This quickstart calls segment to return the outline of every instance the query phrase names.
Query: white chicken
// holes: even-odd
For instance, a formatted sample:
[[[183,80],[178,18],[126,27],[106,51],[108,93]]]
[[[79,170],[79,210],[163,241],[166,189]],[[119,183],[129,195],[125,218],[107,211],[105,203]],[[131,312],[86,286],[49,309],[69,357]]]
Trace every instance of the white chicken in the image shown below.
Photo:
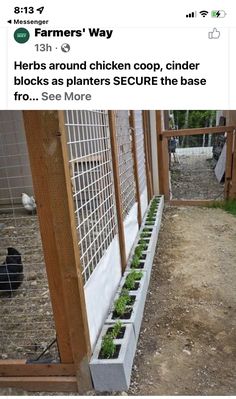
[[[22,193],[22,203],[24,207],[27,211],[32,213],[33,214],[36,209],[36,204],[35,200],[33,196],[30,196],[25,193]]]

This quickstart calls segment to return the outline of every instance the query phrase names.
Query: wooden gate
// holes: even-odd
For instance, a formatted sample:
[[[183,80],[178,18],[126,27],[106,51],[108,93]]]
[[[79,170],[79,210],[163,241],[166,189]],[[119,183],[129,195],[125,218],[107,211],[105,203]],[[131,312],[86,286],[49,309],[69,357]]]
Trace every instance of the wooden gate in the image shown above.
[[[235,126],[220,126],[218,127],[174,130],[162,130],[161,128],[157,129],[159,152],[161,154],[162,168],[159,167],[159,171],[162,190],[166,200],[168,200],[171,205],[206,205],[216,201],[215,200],[206,198],[194,200],[186,199],[172,199],[171,191],[170,178],[169,152],[168,147],[168,141],[173,136],[177,137],[212,134],[226,133],[226,161],[225,165],[224,198],[226,200],[231,198],[235,198],[236,161],[235,150]]]

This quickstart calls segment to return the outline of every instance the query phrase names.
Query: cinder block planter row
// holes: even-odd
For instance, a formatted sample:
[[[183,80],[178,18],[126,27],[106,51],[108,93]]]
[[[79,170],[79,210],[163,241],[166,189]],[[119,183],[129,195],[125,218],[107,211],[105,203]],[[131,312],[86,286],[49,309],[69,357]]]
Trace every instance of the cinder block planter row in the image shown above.
[[[145,304],[146,297],[148,286],[148,277],[146,272],[143,272],[143,276],[139,282],[138,281],[138,286],[137,290],[132,290],[128,291],[129,296],[132,297],[133,303],[132,305],[128,307],[128,311],[125,315],[125,318],[117,316],[114,311],[114,306],[112,307],[110,312],[106,321],[107,324],[114,324],[118,319],[123,323],[132,324],[133,326],[136,342],[138,339],[139,333],[142,321],[143,312]],[[123,277],[114,301],[115,302],[119,297],[124,286],[125,281],[127,276],[128,276],[129,272],[125,272]]]
[[[159,233],[161,222],[164,205],[164,198],[164,196],[156,197],[159,199],[158,208],[157,208],[155,221],[154,226],[146,225],[146,215],[142,225],[140,231],[136,240],[130,257],[128,261],[127,271],[132,269],[132,261],[134,254],[135,248],[141,240],[141,236],[144,231],[150,233],[148,238],[143,238],[143,240],[148,242],[148,246],[147,250],[143,254],[145,258],[141,263],[140,269],[146,272],[148,276],[148,280],[149,282],[154,257]],[[146,214],[149,212],[147,210]]]
[[[145,303],[151,272],[153,260],[159,232],[164,204],[164,198],[160,195],[155,215],[154,224],[151,226],[146,224],[146,217],[145,217],[129,258],[127,268],[122,278],[107,318],[95,348],[90,364],[90,368],[95,390],[102,392],[107,391],[120,391],[127,390],[130,383],[131,371],[142,320]],[[123,339],[115,339],[114,342],[120,346],[119,352],[117,358],[111,359],[102,359],[98,357],[101,350],[102,340],[105,334],[114,327],[119,320],[125,328],[125,333]],[[138,272],[142,272],[141,280],[136,282],[134,290],[126,290],[124,293],[128,295],[132,302],[127,305],[124,315],[120,316],[115,312],[114,305],[116,301],[124,292],[124,285],[127,277],[134,269]],[[141,239],[147,243],[146,249],[142,254],[140,261],[142,267],[133,269],[131,266],[135,250]],[[144,239],[140,236],[143,231],[148,232],[148,236]]]

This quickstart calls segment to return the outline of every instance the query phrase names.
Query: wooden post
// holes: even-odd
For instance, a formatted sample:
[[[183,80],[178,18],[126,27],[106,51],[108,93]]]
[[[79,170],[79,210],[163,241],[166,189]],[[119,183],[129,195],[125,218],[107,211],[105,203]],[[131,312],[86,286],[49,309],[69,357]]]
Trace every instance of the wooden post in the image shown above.
[[[58,344],[62,363],[75,363],[79,393],[91,389],[91,382],[88,364],[90,353],[90,344],[83,285],[80,266],[80,258],[74,214],[74,208],[69,171],[69,166],[63,112],[51,111],[24,111],[24,121],[36,201],[45,260],[58,340]]]
[[[137,146],[135,130],[135,120],[134,111],[130,111],[130,119],[129,117],[130,123],[132,142],[132,150],[134,175],[136,192],[136,199],[138,206],[138,213],[137,217],[139,226],[140,228],[142,221],[142,213],[141,204],[140,191],[139,180],[138,167],[137,150]]]
[[[233,135],[231,132],[227,132],[226,147],[226,156],[225,175],[224,192],[224,196],[225,200],[228,200],[230,196],[230,186],[232,182],[232,171],[233,151]]]
[[[153,191],[152,170],[152,163],[150,147],[150,127],[148,121],[148,111],[142,111],[143,121],[144,144],[145,151],[145,155],[146,175],[147,186],[148,196],[148,201],[150,202],[153,196]]]
[[[157,150],[158,162],[159,182],[159,189],[161,194],[164,194],[164,178],[165,180],[164,173],[164,168],[163,161],[164,163],[163,156],[163,149],[164,151],[163,145],[162,138],[163,140],[162,134],[163,128],[162,115],[162,111],[158,110],[156,112],[156,125],[157,145]]]
[[[126,250],[125,239],[123,219],[121,196],[119,168],[118,154],[116,134],[116,126],[115,115],[114,111],[108,111],[109,120],[110,136],[111,145],[112,159],[113,170],[114,186],[116,206],[117,218],[118,228],[119,242],[120,248],[121,264],[122,274],[125,270],[126,266]]]
[[[150,111],[143,111],[145,112],[146,120],[147,143],[148,149],[148,155],[150,167],[151,184],[152,192],[152,198],[154,194],[153,183],[153,174],[152,157],[152,152],[151,135],[151,126],[150,115]]]
[[[170,179],[169,172],[169,162],[168,143],[168,139],[163,137],[162,138],[161,146],[162,150],[162,161],[161,172],[163,179],[162,183],[163,185],[163,193],[166,200],[169,200],[170,198],[170,192],[169,177]]]
[[[232,183],[230,191],[230,198],[232,199],[236,199],[236,134],[234,130],[233,139],[234,137],[233,144],[233,153],[232,170]]]

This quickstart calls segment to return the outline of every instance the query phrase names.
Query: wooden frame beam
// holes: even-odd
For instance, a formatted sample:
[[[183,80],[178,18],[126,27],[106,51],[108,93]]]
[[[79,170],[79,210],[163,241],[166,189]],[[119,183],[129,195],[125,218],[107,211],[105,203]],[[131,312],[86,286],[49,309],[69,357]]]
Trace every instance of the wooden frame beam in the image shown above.
[[[24,111],[23,114],[34,188],[45,260],[56,328],[60,355],[62,363],[74,363],[76,368],[78,388],[81,393],[91,388],[91,380],[88,363],[91,351],[85,302],[77,234],[74,215],[74,206],[71,185],[64,118],[64,111]]]
[[[113,170],[114,186],[117,216],[118,230],[119,241],[121,261],[121,265],[122,273],[125,271],[126,267],[127,258],[126,257],[126,249],[124,229],[123,216],[123,210],[121,196],[121,190],[119,170],[118,151],[117,145],[116,130],[116,126],[115,115],[114,111],[108,111],[109,120],[110,136],[111,145],[112,159]]]
[[[26,363],[26,360],[0,360],[0,377],[11,377],[20,376],[24,377],[31,376],[76,376],[76,369],[74,364],[60,364],[62,363],[38,364]]]
[[[138,166],[137,151],[137,147],[135,129],[136,128],[135,123],[135,118],[134,111],[130,111],[130,116],[129,120],[130,124],[132,141],[132,151],[133,161],[134,177],[135,183],[136,199],[138,207],[138,209],[137,218],[139,227],[141,226],[142,220],[142,214],[141,203],[140,192],[139,179]]]
[[[233,132],[235,128],[234,126],[216,126],[218,127],[198,128],[189,129],[171,130],[163,130],[162,133],[163,137],[167,137],[178,136],[199,135],[207,134],[222,133],[229,132]],[[162,111],[158,111],[156,112],[160,112]]]
[[[52,377],[0,377],[0,386],[6,388],[10,387],[11,388],[15,388],[34,392],[36,391],[59,392],[78,392],[76,377],[72,376],[71,377],[67,376],[54,376]]]
[[[168,203],[167,204],[171,206],[209,206],[214,205],[216,202],[219,203],[223,201],[207,200],[170,200],[166,202]]]

